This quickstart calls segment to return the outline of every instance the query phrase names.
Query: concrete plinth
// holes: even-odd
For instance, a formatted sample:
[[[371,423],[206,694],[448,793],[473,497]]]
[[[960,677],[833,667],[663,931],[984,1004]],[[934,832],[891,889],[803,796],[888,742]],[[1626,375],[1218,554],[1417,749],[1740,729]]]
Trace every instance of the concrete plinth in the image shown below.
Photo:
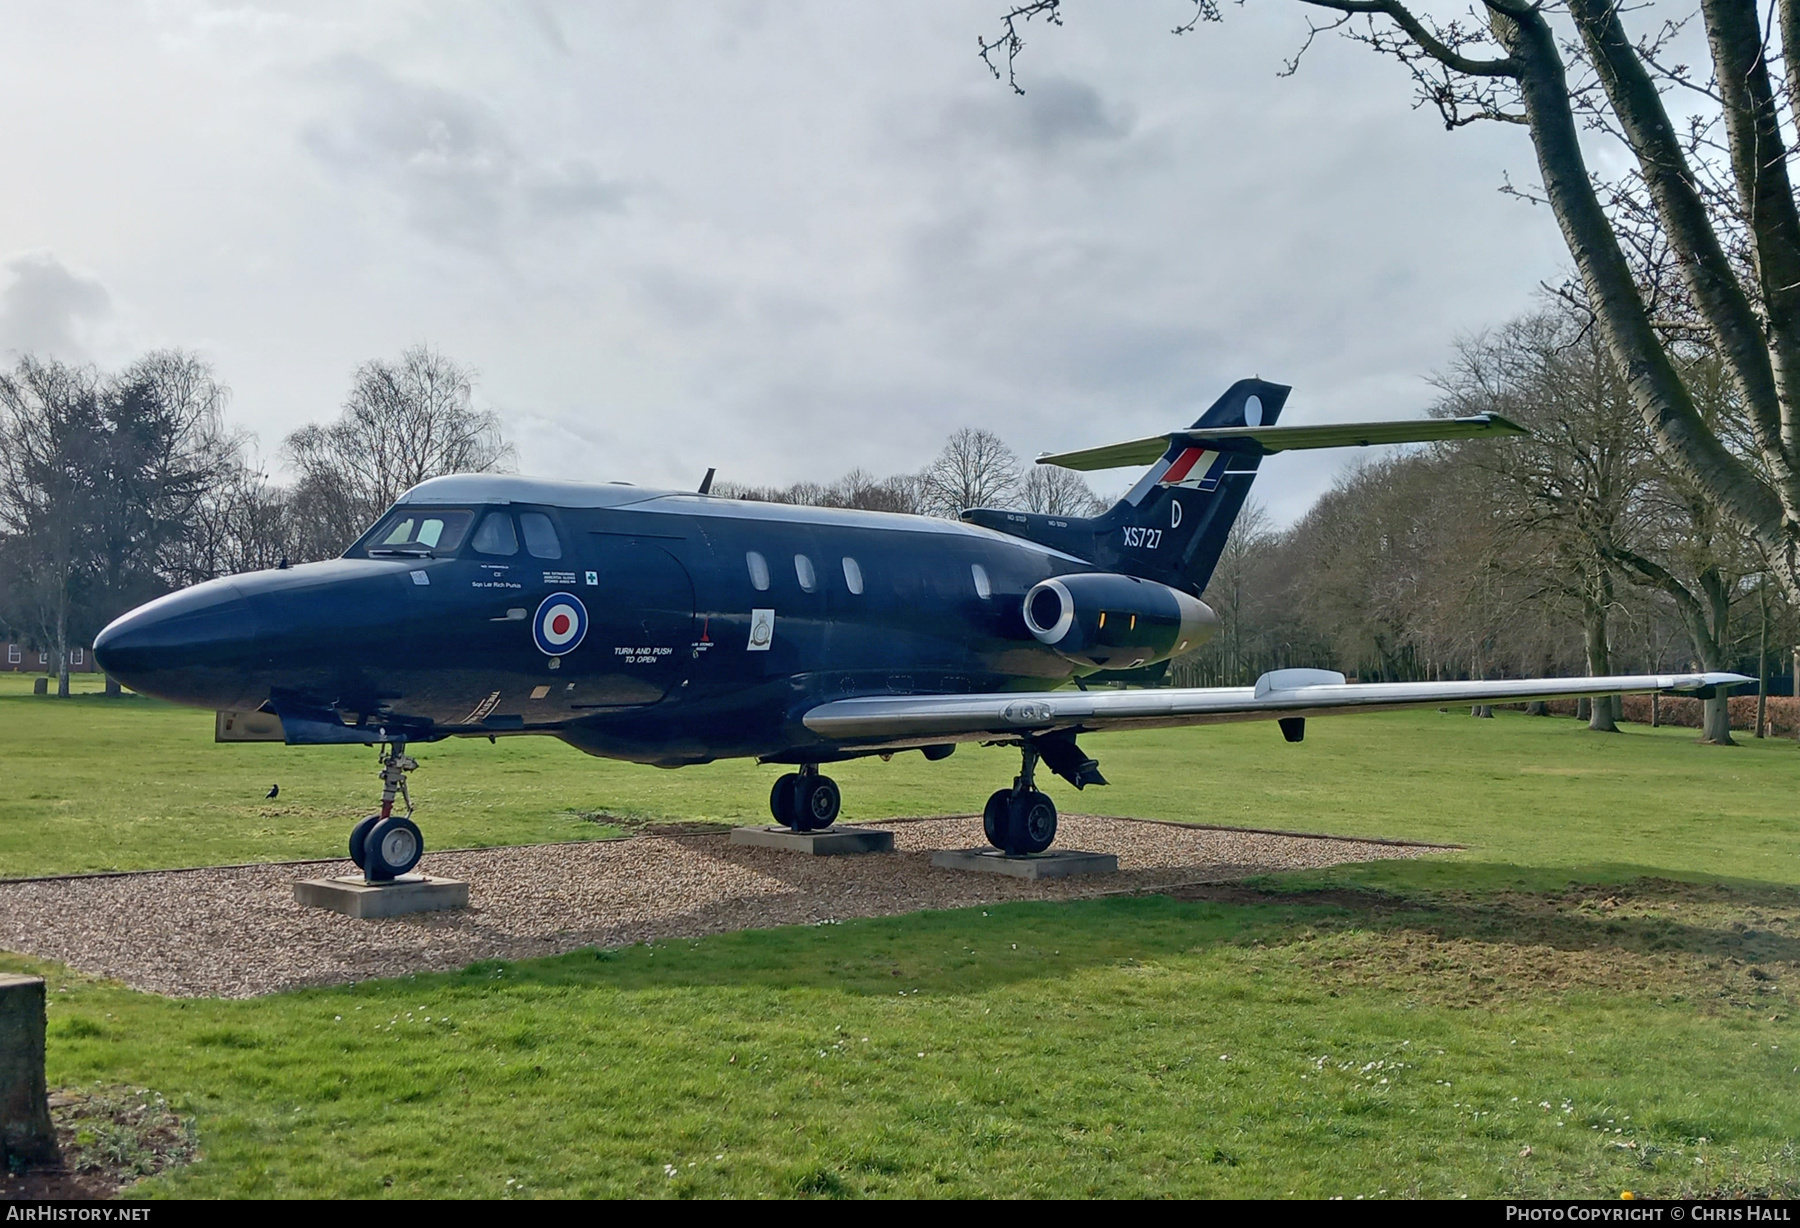
[[[470,895],[468,882],[410,873],[387,883],[369,884],[359,875],[299,881],[294,884],[295,898],[303,906],[323,908],[361,919],[374,919],[419,912],[444,910],[468,907]]]
[[[934,867],[999,874],[1030,880],[1035,880],[1076,875],[1116,873],[1119,867],[1117,855],[1074,850],[1055,850],[1033,855],[1010,855],[994,848],[971,848],[956,850],[939,850],[933,853],[931,863]]]
[[[816,856],[881,852],[892,852],[894,845],[894,836],[891,830],[843,825],[838,825],[820,831],[796,832],[783,826],[737,827],[731,831],[730,842],[734,844],[773,848]]]
[[[56,1163],[60,1159],[48,1111],[45,1069],[46,1005],[45,981],[37,977],[0,975],[0,1166],[17,1170]]]

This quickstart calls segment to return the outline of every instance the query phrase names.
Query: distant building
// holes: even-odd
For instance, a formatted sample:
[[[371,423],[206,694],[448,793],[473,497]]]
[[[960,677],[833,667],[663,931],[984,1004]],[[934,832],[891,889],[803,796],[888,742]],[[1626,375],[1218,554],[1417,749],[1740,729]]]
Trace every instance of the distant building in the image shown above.
[[[55,674],[56,669],[54,652],[31,648],[21,643],[8,641],[0,644],[0,672]],[[87,673],[96,672],[91,649],[83,644],[70,648],[69,668],[71,673]]]

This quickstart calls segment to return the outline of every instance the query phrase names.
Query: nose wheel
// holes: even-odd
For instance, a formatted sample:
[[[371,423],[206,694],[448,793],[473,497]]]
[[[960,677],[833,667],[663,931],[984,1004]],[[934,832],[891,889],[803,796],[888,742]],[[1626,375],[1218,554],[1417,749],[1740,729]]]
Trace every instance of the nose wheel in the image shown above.
[[[821,775],[816,765],[807,765],[798,772],[785,774],[776,781],[771,791],[770,810],[777,822],[798,832],[826,829],[835,822],[841,807],[841,794],[837,785],[831,778]]]
[[[1039,754],[1028,744],[1022,750],[1022,769],[1012,788],[996,791],[987,801],[983,815],[984,833],[990,844],[1011,855],[1026,855],[1044,852],[1052,845],[1056,834],[1058,818],[1054,801],[1035,787],[1034,776]]]
[[[391,881],[413,869],[422,856],[424,845],[421,830],[410,818],[413,808],[406,784],[406,774],[418,768],[417,761],[405,753],[405,743],[393,743],[383,748],[380,777],[383,785],[380,811],[363,819],[353,828],[349,841],[350,857],[371,884]],[[405,804],[405,815],[392,814],[396,797]]]

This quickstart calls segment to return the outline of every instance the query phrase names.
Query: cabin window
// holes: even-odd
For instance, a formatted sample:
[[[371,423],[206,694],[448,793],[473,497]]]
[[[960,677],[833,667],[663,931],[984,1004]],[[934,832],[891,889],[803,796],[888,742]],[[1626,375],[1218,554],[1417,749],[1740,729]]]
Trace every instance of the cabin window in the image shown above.
[[[72,651],[72,664],[76,666],[83,666],[85,662],[84,651],[83,647],[75,647]]]
[[[518,542],[511,515],[499,512],[491,512],[482,520],[471,543],[474,550],[480,553],[499,556],[512,556],[518,553]]]
[[[22,655],[20,647],[16,644],[8,644],[8,664],[19,664],[22,660]]]
[[[745,556],[749,576],[754,589],[761,592],[769,589],[770,575],[766,559],[757,551],[748,551]]]
[[[990,599],[992,592],[991,582],[985,568],[979,563],[971,564],[971,573],[975,589],[979,597],[984,600]]]
[[[561,559],[562,551],[556,531],[547,515],[539,512],[522,512],[518,518],[527,549],[532,556],[541,559]]]
[[[862,594],[864,590],[863,576],[859,564],[854,558],[846,556],[842,560],[842,566],[847,588],[850,593],[856,595]]]
[[[810,558],[802,554],[797,554],[794,558],[794,564],[797,579],[802,590],[809,593],[815,591],[817,586],[816,572]]]

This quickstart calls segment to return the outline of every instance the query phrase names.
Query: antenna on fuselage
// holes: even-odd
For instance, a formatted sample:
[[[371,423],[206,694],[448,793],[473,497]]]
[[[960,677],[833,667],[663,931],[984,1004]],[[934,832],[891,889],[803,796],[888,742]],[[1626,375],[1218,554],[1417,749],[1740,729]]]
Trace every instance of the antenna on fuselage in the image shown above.
[[[714,467],[709,467],[698,489],[698,493],[705,495],[710,494],[710,490],[713,482],[716,471]]]

